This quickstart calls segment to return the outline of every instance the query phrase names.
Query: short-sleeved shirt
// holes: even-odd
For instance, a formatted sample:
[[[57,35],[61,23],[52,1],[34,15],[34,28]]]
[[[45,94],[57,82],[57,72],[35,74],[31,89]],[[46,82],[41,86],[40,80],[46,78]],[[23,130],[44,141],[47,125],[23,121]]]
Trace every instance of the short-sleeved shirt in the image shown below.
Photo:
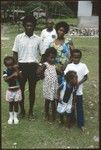
[[[53,30],[51,32],[47,31],[47,27],[46,29],[42,30],[41,35],[41,41],[42,39],[41,48],[42,54],[44,54],[47,48],[49,48],[50,43],[54,41],[57,37],[57,34],[55,29],[53,27]]]
[[[16,78],[17,79],[13,78],[7,81],[5,82],[7,82],[9,87],[13,87],[18,86],[20,85],[19,80]],[[12,69],[7,68],[7,69],[3,71],[3,77],[7,77],[11,76],[14,72],[14,70]]]
[[[86,64],[79,62],[81,63],[76,64],[72,63],[68,64],[64,72],[65,75],[68,71],[73,71],[77,72],[78,80],[79,81],[81,81],[84,77],[86,75],[90,72],[89,71],[86,65]],[[83,84],[80,84],[80,85],[76,93],[76,95],[82,95],[83,93]]]
[[[41,52],[40,48],[41,38],[34,34],[30,37],[29,37],[24,33],[20,33],[22,34],[17,35],[15,39],[14,45],[12,51],[13,49],[13,51],[18,53],[18,62],[21,63],[27,63],[38,62],[39,60],[39,59]]]

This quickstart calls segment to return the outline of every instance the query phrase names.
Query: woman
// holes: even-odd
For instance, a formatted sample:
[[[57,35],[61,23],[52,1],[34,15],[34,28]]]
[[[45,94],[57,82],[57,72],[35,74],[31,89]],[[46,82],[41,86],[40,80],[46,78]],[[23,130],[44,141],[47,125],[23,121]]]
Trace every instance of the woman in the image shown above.
[[[71,39],[65,36],[68,32],[69,30],[69,25],[65,22],[60,22],[56,24],[55,27],[57,34],[57,39],[53,42],[51,43],[50,47],[54,47],[57,51],[56,63],[58,75],[62,74],[60,75],[62,75],[63,72],[68,63],[71,61],[71,57],[70,57],[72,52],[74,48],[73,41],[72,43]]]

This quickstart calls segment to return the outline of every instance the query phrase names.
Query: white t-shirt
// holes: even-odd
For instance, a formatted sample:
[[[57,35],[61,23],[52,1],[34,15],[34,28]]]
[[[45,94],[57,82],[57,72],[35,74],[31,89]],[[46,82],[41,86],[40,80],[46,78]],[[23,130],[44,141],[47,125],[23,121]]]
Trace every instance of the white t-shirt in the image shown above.
[[[81,81],[84,77],[86,75],[90,72],[89,71],[86,65],[86,64],[79,62],[81,63],[77,64],[72,63],[68,64],[64,72],[65,75],[68,71],[73,71],[77,72],[78,77],[78,81]],[[82,95],[83,93],[83,84],[80,84],[80,85],[76,93],[76,95]]]
[[[41,35],[41,39],[42,41],[41,46],[41,50],[43,54],[44,54],[47,48],[49,48],[51,42],[52,42],[57,38],[57,34],[55,29],[54,29],[50,32],[47,31],[47,29],[43,29],[45,30],[42,30]]]
[[[15,39],[14,45],[12,51],[13,49],[13,51],[18,53],[18,62],[22,63],[37,62],[39,61],[39,56],[41,52],[40,49],[41,42],[41,38],[34,34],[30,37],[29,37],[24,33],[20,33],[22,34],[17,35]]]

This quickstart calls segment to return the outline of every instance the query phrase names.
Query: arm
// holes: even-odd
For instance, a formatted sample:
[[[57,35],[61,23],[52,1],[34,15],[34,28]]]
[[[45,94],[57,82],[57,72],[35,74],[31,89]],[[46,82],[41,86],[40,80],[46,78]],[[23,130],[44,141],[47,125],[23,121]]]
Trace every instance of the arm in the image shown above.
[[[60,93],[63,88],[64,84],[62,83],[57,90],[57,98],[58,102],[60,102],[61,104]]]
[[[83,79],[77,83],[76,89],[77,88],[78,90],[79,85],[83,83],[88,79],[88,75],[85,75]]]
[[[3,77],[5,81],[8,81],[12,79],[13,78],[18,76],[18,74],[16,72],[14,73],[13,74],[9,76],[5,76]]]
[[[22,71],[19,70],[19,66],[18,65],[14,65],[13,67],[15,71],[18,75],[18,77],[22,78]]]
[[[14,58],[16,65],[18,62],[18,53],[13,51],[13,58]]]
[[[57,94],[57,101],[61,103],[60,96],[60,89],[58,87]]]

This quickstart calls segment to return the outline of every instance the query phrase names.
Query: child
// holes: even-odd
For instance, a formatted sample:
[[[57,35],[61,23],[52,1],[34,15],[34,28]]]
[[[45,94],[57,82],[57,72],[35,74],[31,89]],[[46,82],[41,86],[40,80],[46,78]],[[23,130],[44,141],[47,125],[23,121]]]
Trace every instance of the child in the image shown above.
[[[88,77],[87,76],[89,72],[88,68],[87,68],[86,64],[80,62],[80,60],[82,56],[82,54],[80,50],[76,49],[75,49],[72,54],[72,63],[68,64],[64,72],[65,75],[68,71],[73,70],[77,72],[78,78],[77,88],[76,95],[76,101],[77,117],[77,123],[79,128],[80,128],[83,132],[85,128],[84,127],[84,118],[83,103],[83,84],[87,79]]]
[[[50,119],[49,109],[49,105],[51,104],[52,114],[52,120],[55,121],[56,106],[55,101],[57,99],[57,95],[58,83],[57,75],[54,63],[56,61],[54,61],[56,57],[57,53],[56,49],[52,47],[47,49],[46,49],[44,57],[44,63],[46,66],[46,68],[44,74],[45,77],[43,81],[43,95],[45,99],[45,119],[49,121]]]
[[[12,124],[14,120],[14,124],[18,124],[19,122],[18,117],[17,119],[18,109],[18,102],[22,100],[21,92],[19,84],[19,82],[18,78],[20,77],[21,73],[20,71],[19,73],[18,67],[19,66],[15,65],[14,58],[10,56],[8,56],[4,58],[4,64],[7,68],[6,69],[3,73],[3,77],[6,82],[7,82],[9,87],[8,88],[6,92],[6,101],[10,102],[9,103],[9,115],[10,115],[9,117],[8,124]]]
[[[64,82],[61,82],[63,83],[59,86],[58,93],[58,97],[59,103],[58,101],[57,111],[60,115],[60,123],[63,124],[64,122],[64,113],[66,113],[67,123],[68,123],[67,126],[69,129],[71,126],[72,120],[72,118],[73,108],[74,110],[73,106],[74,102],[73,101],[73,96],[76,96],[73,94],[75,94],[74,90],[77,83],[77,73],[73,71],[68,71],[70,72],[66,73]]]

